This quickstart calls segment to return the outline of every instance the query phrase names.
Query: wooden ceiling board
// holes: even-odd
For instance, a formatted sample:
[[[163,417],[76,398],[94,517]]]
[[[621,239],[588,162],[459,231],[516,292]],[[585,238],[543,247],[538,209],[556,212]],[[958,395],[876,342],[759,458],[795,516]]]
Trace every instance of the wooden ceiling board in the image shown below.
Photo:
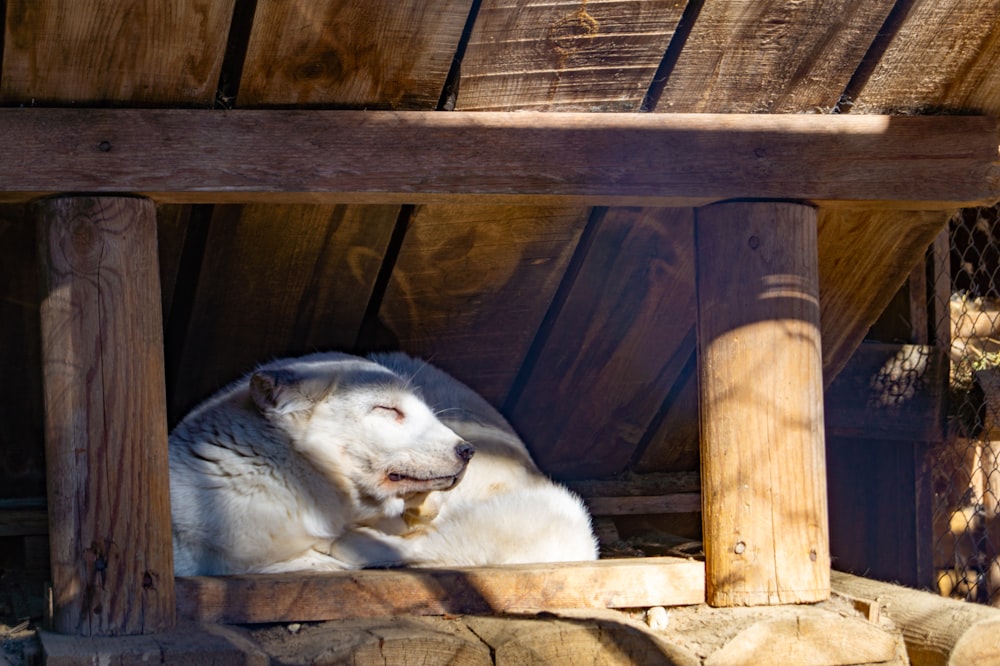
[[[945,227],[951,214],[944,211],[865,211],[820,209],[818,219],[820,299],[824,382],[828,386],[847,363],[868,331],[919,262],[934,239]]]
[[[655,110],[659,112],[750,113],[799,113],[817,110],[826,112],[837,106],[841,95],[893,6],[895,0],[772,0],[749,2],[742,0],[717,0],[704,3],[660,94]]]
[[[268,358],[329,349],[347,350],[355,347],[400,209],[399,205],[254,205],[239,208],[217,207],[206,242],[203,266],[180,358],[176,362],[178,378],[174,396],[174,409],[185,409],[214,388]],[[235,104],[240,107],[316,106],[432,110],[437,104],[472,1],[374,1],[258,0]]]
[[[782,0],[749,3],[738,0],[720,0],[703,4],[670,72],[663,90],[656,97],[654,112],[696,112],[703,113],[768,112],[809,113],[832,111],[893,6],[891,0],[807,0],[792,3]],[[638,453],[633,467],[647,471],[695,468],[698,448],[698,381],[681,375],[682,384],[674,387],[662,414],[647,437],[645,449]],[[683,287],[695,289],[693,279]],[[694,343],[690,341],[689,354],[694,354]]]
[[[1000,114],[1000,0],[913,0],[874,67],[852,96],[851,113],[908,113],[947,112]]]
[[[462,65],[462,76],[458,96],[458,108],[465,110],[516,110],[638,111],[684,9],[685,3],[671,0],[531,0],[522,3],[506,0],[484,0],[479,10]]]
[[[483,0],[462,61],[455,109],[460,111],[569,110],[600,111],[638,111],[683,11],[683,3],[668,1],[511,2],[504,0]],[[474,310],[461,309],[465,321],[440,333],[431,358],[465,379],[499,405],[504,402],[551,304],[575,244],[591,214],[588,209],[491,206],[478,214],[492,217],[511,239],[506,253],[497,254],[518,262],[528,246],[518,247],[517,234],[522,237],[521,243],[536,244],[535,236],[549,229],[564,236],[557,260],[538,264],[524,278],[534,277],[534,285],[520,278],[507,286],[487,303],[476,303]],[[542,455],[558,443],[549,441],[552,430],[545,423],[564,423],[577,410],[566,400],[559,402],[556,413],[543,414],[529,405],[535,393],[519,399],[519,428],[526,439],[543,442],[535,450]],[[543,349],[528,386],[550,387],[559,379],[551,375],[547,347]],[[456,344],[448,338],[475,340],[471,335],[483,336],[469,348],[489,357],[481,360],[475,352],[464,362],[451,361]],[[599,404],[601,387],[577,387],[577,394],[591,396]],[[611,411],[597,409],[593,417],[610,428]],[[427,206],[420,209],[423,217],[440,216],[444,207]],[[580,291],[570,307],[591,308]],[[452,225],[447,233],[463,235],[462,225]],[[529,231],[509,234],[512,222]],[[469,325],[482,309],[487,317],[474,325]],[[413,252],[413,239],[408,237],[403,249]],[[456,272],[448,279],[461,281],[469,279]],[[620,367],[607,369],[611,377],[625,370]],[[432,305],[431,309],[447,309],[443,300]],[[512,263],[505,270],[525,271]],[[596,304],[601,294],[589,294]],[[586,374],[579,365],[581,379]]]
[[[355,108],[432,109],[437,105],[472,4],[471,0],[326,0],[258,0],[237,102],[242,107],[281,106],[330,106]]]
[[[175,419],[214,390],[271,358],[333,348],[342,349],[353,346],[397,215],[397,206],[352,207],[254,205],[246,206],[217,206],[211,221],[196,292],[180,358],[174,360],[177,380],[172,392],[172,412]]]
[[[506,396],[576,246],[586,218],[586,209],[519,206],[440,205],[416,207],[380,310],[380,320],[392,331],[403,349],[427,359],[465,381],[495,404],[500,404]]]
[[[559,284],[564,269],[591,213],[585,208],[484,206],[475,208],[460,206],[421,206],[405,241],[379,316],[398,337],[403,348],[429,357],[500,405],[505,400]],[[483,0],[462,61],[455,110],[638,110],[683,8],[672,2],[542,2],[514,3],[504,0]],[[553,237],[559,238],[557,251],[547,250],[527,270],[524,258],[537,254],[535,247],[547,247]],[[435,275],[436,287],[414,287],[414,274]],[[461,256],[437,260],[447,247],[462,249],[477,261]],[[484,248],[466,248],[470,232]],[[481,260],[483,250],[493,253],[488,264]],[[421,228],[433,228],[434,235],[419,232]]]
[[[102,104],[210,106],[214,100],[235,0],[152,0],[145,2],[113,0],[8,0],[4,39],[3,70],[0,79],[0,104]]]
[[[539,466],[561,478],[597,477],[623,471],[688,360],[693,339],[694,307],[694,230],[692,209],[611,208],[598,224],[565,299],[511,411],[512,424],[522,432]]]

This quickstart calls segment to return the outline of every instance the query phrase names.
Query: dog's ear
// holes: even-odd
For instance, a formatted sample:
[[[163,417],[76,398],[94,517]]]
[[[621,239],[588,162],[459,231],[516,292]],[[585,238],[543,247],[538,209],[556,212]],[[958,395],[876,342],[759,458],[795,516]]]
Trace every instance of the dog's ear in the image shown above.
[[[277,370],[259,370],[252,375],[250,381],[250,393],[255,404],[262,412],[282,415],[306,410],[311,408],[314,403],[306,389],[305,380],[294,372],[289,370],[275,369]]]

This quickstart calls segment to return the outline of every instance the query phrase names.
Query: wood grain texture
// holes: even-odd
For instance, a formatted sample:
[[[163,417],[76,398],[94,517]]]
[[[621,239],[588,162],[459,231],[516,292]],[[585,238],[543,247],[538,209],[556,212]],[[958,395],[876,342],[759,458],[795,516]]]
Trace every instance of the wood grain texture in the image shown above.
[[[867,332],[905,281],[911,270],[923,257],[928,247],[947,223],[950,211],[881,211],[867,210],[853,211],[820,209],[818,222],[820,295],[823,348],[824,384],[829,385],[843,368]]]
[[[615,110],[638,109],[681,10],[661,0],[653,2],[516,2],[487,0],[478,6],[475,22],[461,64],[460,78],[449,107],[459,111],[584,110]],[[490,251],[488,266],[493,277],[505,272],[516,276],[507,287],[492,286],[478,296],[472,313],[467,304],[449,296],[454,287],[442,291],[444,298],[434,299],[434,289],[423,292],[421,306],[428,313],[452,312],[455,324],[433,348],[433,357],[498,403],[504,400],[552,300],[570,256],[590,213],[586,208],[557,208],[535,201],[533,207],[491,207],[465,214],[484,220],[492,219],[498,230],[516,224],[505,251]],[[460,224],[438,225],[436,244],[464,249],[469,234]],[[528,164],[552,157],[565,164],[593,158],[565,155],[563,143],[550,149],[537,144],[532,147]],[[528,271],[522,257],[535,253],[536,237],[564,239],[552,259],[538,257]],[[431,205],[419,209],[422,220],[455,221],[452,209]],[[453,271],[449,279],[458,282],[476,280],[477,264],[472,264],[463,278]],[[453,151],[443,164],[467,174],[469,165],[458,166]],[[476,163],[485,164],[484,143],[478,142]],[[469,119],[477,125],[484,117],[472,113]],[[449,343],[460,335],[469,344]],[[497,145],[506,151],[509,147],[503,139]],[[483,225],[477,225],[479,237],[484,235]],[[416,348],[427,350],[427,339]],[[485,240],[486,247],[493,247],[496,241]]]
[[[561,478],[601,477],[623,471],[688,359],[695,316],[693,212],[689,209],[611,208],[597,226],[579,268],[521,392],[509,413],[513,424],[522,433],[540,467]]]
[[[700,439],[698,382],[696,362],[689,361],[666,401],[662,416],[658,419],[648,435],[648,444],[631,467],[634,471],[640,473],[663,472],[678,472],[699,469],[699,443]],[[693,358],[696,353],[695,344],[687,346]]]
[[[704,3],[654,109],[659,112],[755,113],[800,113],[818,110],[828,112],[839,104],[840,96],[894,4],[893,0],[807,0],[800,2],[773,0],[748,3],[741,0],[723,0]]]
[[[704,601],[704,564],[688,560],[664,557],[541,565],[517,565],[445,570],[424,569],[368,570],[326,574],[308,573],[299,574],[177,578],[178,612],[181,617],[202,622],[245,623],[305,621],[409,615],[439,615],[517,613],[568,608],[624,608],[697,604]]]
[[[838,105],[842,93],[894,3],[890,0],[808,0],[804,2],[720,0],[702,3],[690,18],[692,22],[661,91],[652,90],[655,112],[750,113],[802,113],[828,112]],[[698,390],[695,378],[685,377],[682,385],[675,386],[656,431],[649,434],[649,444],[635,466],[644,471],[691,468],[698,465]],[[833,146],[824,161],[838,153]],[[816,173],[811,166],[802,173]]]
[[[990,664],[1000,661],[1000,643],[995,639],[1000,628],[1000,610],[977,604],[964,603],[896,585],[879,582],[840,572],[833,572],[831,579],[834,591],[859,598],[877,600],[883,611],[902,631],[910,661],[915,666],[939,666],[965,664]]]
[[[171,401],[172,413],[179,416],[207,395],[262,362],[275,357],[300,354],[318,350],[351,348],[354,344],[398,213],[396,206],[249,206],[217,207],[211,222],[197,289]]]
[[[824,458],[823,399],[819,325],[819,291],[816,267],[816,213],[806,205],[781,203],[728,203],[703,208],[697,215],[698,330],[703,514],[708,603],[716,606],[763,605],[820,601],[829,595],[829,553]]]
[[[851,572],[876,580],[889,581],[916,589],[932,590],[937,588],[937,577],[934,567],[935,556],[948,560],[942,544],[936,543],[932,504],[937,500],[931,475],[922,470],[932,450],[928,443],[913,439],[908,441],[887,441],[873,437],[843,437],[831,432],[828,436],[827,479],[830,506],[836,508],[830,514],[831,551],[836,570]],[[951,555],[951,567],[955,566],[955,551]],[[837,411],[831,407],[826,414],[833,416]]]
[[[238,97],[239,107],[329,105],[354,108],[433,109],[437,104],[471,6],[471,0],[352,0],[347,2],[323,0],[258,0]]]
[[[411,221],[380,310],[380,319],[394,334],[403,349],[426,358],[460,378],[497,405],[503,401],[559,283],[586,221],[586,209],[449,205],[417,208]]]
[[[243,209],[217,208],[210,225],[204,264],[185,341],[172,404],[178,414],[213,389],[267,358],[328,349],[349,349],[355,347],[392,231],[399,215],[399,205],[340,206],[328,205],[255,205]],[[262,0],[257,3],[236,104],[241,108],[277,106],[326,106],[356,108],[432,109],[436,106],[471,4],[469,0],[428,2],[363,1],[331,2]],[[363,138],[344,136],[352,143]]]
[[[999,0],[958,0],[928,1],[907,2],[908,9],[860,89],[855,91],[851,100],[853,113],[924,113],[944,110],[994,114],[1000,113],[1000,24],[997,20],[1000,10]]]
[[[167,104],[209,106],[214,100],[227,34],[235,0],[159,0],[155,2],[119,2],[115,0],[8,0],[0,90],[0,103],[23,104],[119,102],[142,105]]]
[[[174,621],[173,570],[167,468],[167,446],[162,333],[157,262],[155,209],[151,201],[139,199],[77,197],[45,200],[38,205],[45,295],[41,306],[43,371],[46,408],[46,454],[55,630],[63,633],[101,635],[152,633],[171,628]]]
[[[572,0],[512,2],[508,0],[485,0],[480,7],[463,61],[457,108],[465,110],[514,110],[638,111],[683,11],[684,3],[670,0]]]
[[[990,117],[908,117],[782,114],[767,115],[532,113],[515,112],[251,111],[0,109],[0,131],[13,139],[0,155],[0,191],[24,198],[50,191],[147,192],[164,202],[232,201],[413,203],[446,202],[634,205],[692,205],[730,198],[787,198],[857,204],[871,199],[894,207],[943,208],[994,200],[1000,193],[1000,172],[996,165],[996,122]]]

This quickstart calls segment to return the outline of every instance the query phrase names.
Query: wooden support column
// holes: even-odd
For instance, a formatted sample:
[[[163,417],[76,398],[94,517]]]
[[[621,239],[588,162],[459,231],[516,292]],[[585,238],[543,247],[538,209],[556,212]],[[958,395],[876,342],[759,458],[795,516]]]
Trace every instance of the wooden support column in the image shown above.
[[[46,428],[46,452],[51,546],[53,630],[63,633],[99,636],[154,633],[174,626],[175,608],[170,515],[162,330],[154,203],[140,198],[80,196],[42,200],[36,208],[40,226],[39,244],[44,278],[41,318]]]
[[[701,460],[707,603],[716,606],[758,605],[815,602],[828,597],[830,568],[825,477],[822,364],[820,343],[816,213],[810,206],[791,203],[722,203],[697,210],[698,345],[701,406]]]

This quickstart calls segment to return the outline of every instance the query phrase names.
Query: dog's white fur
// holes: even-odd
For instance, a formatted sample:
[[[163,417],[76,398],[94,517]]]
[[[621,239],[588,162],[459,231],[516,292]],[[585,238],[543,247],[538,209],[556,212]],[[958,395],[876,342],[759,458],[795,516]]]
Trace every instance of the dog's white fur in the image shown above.
[[[578,498],[538,473],[521,441],[497,412],[477,394],[439,370],[398,353],[369,360],[345,354],[327,353],[271,362],[227,388],[191,412],[170,434],[170,466],[175,565],[178,576],[416,564],[444,566],[514,562],[592,559],[597,555],[588,517]],[[469,442],[478,450],[470,462]]]
[[[363,527],[352,530],[333,545],[333,555],[356,566],[402,564],[424,566],[455,566],[592,560],[597,558],[597,547],[588,514],[577,496],[544,476],[536,467],[526,447],[507,421],[482,397],[438,368],[400,353],[374,355],[370,358],[406,378],[444,423],[477,449],[461,482],[451,490],[431,492],[423,502],[408,509],[395,528],[384,521],[376,528]]]

